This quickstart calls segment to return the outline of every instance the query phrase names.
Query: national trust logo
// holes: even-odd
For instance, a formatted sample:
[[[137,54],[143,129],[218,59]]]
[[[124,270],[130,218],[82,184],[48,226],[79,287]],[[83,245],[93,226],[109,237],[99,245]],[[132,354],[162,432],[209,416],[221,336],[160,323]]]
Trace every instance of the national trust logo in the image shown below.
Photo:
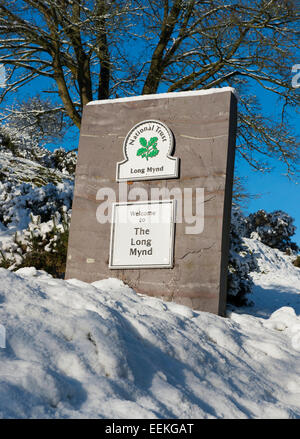
[[[173,157],[174,147],[174,136],[171,130],[163,122],[156,120],[144,120],[133,126],[126,136],[123,145],[123,152],[124,160],[117,163],[116,172],[116,178],[117,182],[124,181],[176,178],[179,172],[179,158]]]

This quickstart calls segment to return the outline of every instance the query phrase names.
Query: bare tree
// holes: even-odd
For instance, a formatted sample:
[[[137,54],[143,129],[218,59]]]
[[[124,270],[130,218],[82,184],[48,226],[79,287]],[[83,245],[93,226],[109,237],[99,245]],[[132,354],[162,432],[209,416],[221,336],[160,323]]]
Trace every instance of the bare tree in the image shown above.
[[[52,85],[46,92],[57,93],[62,102],[64,110],[76,126],[80,127],[82,108],[89,100],[138,94],[145,94],[169,91],[204,89],[229,85],[236,87],[240,94],[238,151],[251,164],[259,170],[268,169],[261,157],[277,157],[285,163],[289,174],[293,174],[298,158],[298,148],[289,123],[289,115],[299,103],[299,95],[291,85],[291,68],[297,61],[299,42],[297,31],[300,16],[296,0],[202,0],[0,0],[0,62],[7,66],[7,85],[2,94],[2,99],[11,92],[41,76],[47,77]],[[262,90],[278,97],[281,113],[279,118],[263,116],[259,98],[253,95],[253,85],[259,85]]]
[[[19,132],[20,134],[24,133],[28,137],[34,142],[44,147],[43,143],[59,141],[63,138],[66,133],[66,131],[70,125],[69,120],[66,120],[63,105],[56,106],[49,98],[43,100],[38,94],[25,100],[18,101],[14,104],[6,107],[0,115],[2,123],[12,129]]]

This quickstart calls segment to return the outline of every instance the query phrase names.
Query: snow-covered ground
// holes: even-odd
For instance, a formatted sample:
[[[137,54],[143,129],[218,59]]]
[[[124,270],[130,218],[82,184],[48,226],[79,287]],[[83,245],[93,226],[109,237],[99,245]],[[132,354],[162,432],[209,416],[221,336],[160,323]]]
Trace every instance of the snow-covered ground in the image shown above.
[[[255,240],[249,240],[249,245],[259,256],[264,273],[254,273],[255,288],[252,297],[254,306],[241,309],[229,309],[227,318],[192,310],[186,307],[137,294],[117,279],[108,279],[89,284],[76,280],[60,280],[31,268],[24,268],[15,273],[0,268],[0,336],[6,332],[6,346],[0,349],[0,418],[178,418],[184,419],[201,418],[300,418],[300,270],[291,265],[289,257],[276,250],[272,250]]]

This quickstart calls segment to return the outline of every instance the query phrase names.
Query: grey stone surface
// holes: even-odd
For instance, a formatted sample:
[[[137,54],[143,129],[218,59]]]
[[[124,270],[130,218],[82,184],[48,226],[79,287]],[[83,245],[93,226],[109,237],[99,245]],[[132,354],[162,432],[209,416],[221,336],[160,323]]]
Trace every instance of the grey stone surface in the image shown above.
[[[233,93],[227,89],[222,92],[201,95],[187,94],[173,98],[149,99],[134,101],[87,105],[84,109],[80,139],[66,272],[66,278],[76,278],[89,282],[110,277],[117,277],[135,289],[139,293],[156,296],[201,310],[224,315],[226,306],[226,287],[229,235],[236,124],[236,99]],[[170,269],[158,269],[110,270],[108,266],[111,223],[101,224],[96,220],[96,210],[100,203],[96,198],[97,191],[104,187],[110,187],[118,193],[118,184],[116,180],[116,163],[123,160],[123,141],[130,129],[139,122],[148,119],[155,119],[163,122],[173,131],[175,139],[175,156],[180,158],[180,171],[178,179],[148,181],[144,182],[127,182],[128,188],[143,187],[150,193],[151,188],[205,188],[204,221],[204,231],[197,235],[189,235],[185,233],[186,224],[176,224],[175,238],[174,267]]]

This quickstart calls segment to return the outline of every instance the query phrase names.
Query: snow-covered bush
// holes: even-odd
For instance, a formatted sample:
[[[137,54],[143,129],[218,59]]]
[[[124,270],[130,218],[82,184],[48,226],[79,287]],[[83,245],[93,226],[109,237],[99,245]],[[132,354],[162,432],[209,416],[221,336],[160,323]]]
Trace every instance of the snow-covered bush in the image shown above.
[[[36,187],[31,183],[23,183],[16,185],[12,182],[3,183],[0,182],[0,221],[5,226],[14,226],[19,229],[23,229],[27,227],[30,221],[30,215],[39,215],[41,218],[41,222],[48,222],[56,212],[63,208],[67,210],[71,209],[73,194],[73,183],[71,180],[56,184],[50,183],[40,187]]]
[[[66,119],[63,108],[59,107],[52,99],[44,98],[39,95],[31,96],[23,100],[18,100],[2,109],[0,114],[1,120],[5,121],[6,125],[13,129],[22,136],[30,138],[32,143],[43,146],[48,142],[52,143],[63,138],[67,130],[71,126],[71,122]]]
[[[44,160],[51,154],[47,149],[39,145],[37,141],[34,141],[28,133],[22,133],[15,128],[8,125],[0,125],[0,147],[1,151],[6,151],[12,153],[14,157],[20,157],[37,162],[37,163],[44,164]]]
[[[59,171],[63,174],[74,175],[77,159],[77,154],[75,150],[66,151],[64,148],[60,147],[56,149],[52,152],[42,146],[27,133],[22,133],[15,128],[8,125],[0,125],[0,151],[5,152],[10,152],[14,158],[21,158],[32,161],[42,166],[50,171]]]
[[[30,183],[17,182],[17,174],[5,175],[6,170],[4,173],[6,182],[0,182],[0,224],[4,239],[0,239],[0,266],[14,270],[22,267],[31,266],[44,270],[56,277],[63,277],[66,262],[68,234],[73,195],[73,178],[65,179],[61,182],[40,185],[42,181],[33,179]],[[58,178],[56,173],[54,181]]]
[[[298,268],[300,268],[300,256],[299,254],[293,262],[293,265]]]
[[[56,169],[65,174],[74,175],[76,166],[77,159],[77,155],[75,151],[74,150],[70,151],[66,151],[65,149],[61,148],[56,148],[51,155],[50,159],[51,167]]]
[[[255,256],[249,248],[243,239],[247,233],[247,227],[248,219],[243,215],[238,207],[234,206],[232,210],[230,233],[230,244],[228,270],[228,279],[227,292],[228,302],[239,306],[247,304],[248,300],[247,296],[251,291],[253,284],[250,273],[258,270],[258,266],[256,262]]]
[[[12,270],[28,266],[33,266],[44,270],[57,277],[62,277],[65,269],[69,224],[70,220],[73,195],[74,173],[77,157],[75,152],[68,152],[60,148],[52,152],[40,147],[33,141],[10,128],[0,128],[0,266]]]
[[[291,241],[291,237],[295,234],[296,227],[293,223],[294,219],[286,213],[280,210],[269,213],[263,210],[260,210],[255,213],[249,215],[247,225],[248,230],[247,232],[248,236],[257,239],[272,248],[276,248],[284,252],[292,250],[293,251],[298,251],[299,249],[297,245]]]
[[[44,270],[57,277],[62,277],[65,269],[68,235],[73,195],[74,175],[77,158],[76,150],[70,151],[60,148],[51,152],[45,146],[50,142],[60,142],[68,127],[59,108],[53,107],[52,102],[36,96],[24,102],[5,109],[1,115],[0,136],[0,266],[14,270],[22,267],[31,266]]]
[[[55,277],[62,277],[64,276],[67,253],[68,236],[70,220],[70,212],[67,212],[66,209],[62,209],[61,212],[56,212],[49,221],[45,223],[41,223],[41,217],[32,215],[30,224],[26,230],[21,233],[16,233],[14,241],[17,247],[16,256],[19,256],[19,261],[15,260],[16,268],[33,267],[46,271]]]
[[[16,221],[18,214],[22,217],[23,227],[27,222],[27,227],[16,231],[11,239],[7,239],[0,243],[0,267],[7,268],[14,270],[24,267],[33,267],[46,271],[56,277],[63,277],[65,269],[69,228],[71,213],[71,201],[64,197],[61,199],[55,197],[55,191],[50,191],[48,201],[44,206],[41,200],[31,200],[33,209],[27,208],[23,205],[24,209],[17,211],[13,208],[11,209],[13,221]],[[41,212],[35,215],[31,212]],[[12,224],[9,225],[13,228]]]

